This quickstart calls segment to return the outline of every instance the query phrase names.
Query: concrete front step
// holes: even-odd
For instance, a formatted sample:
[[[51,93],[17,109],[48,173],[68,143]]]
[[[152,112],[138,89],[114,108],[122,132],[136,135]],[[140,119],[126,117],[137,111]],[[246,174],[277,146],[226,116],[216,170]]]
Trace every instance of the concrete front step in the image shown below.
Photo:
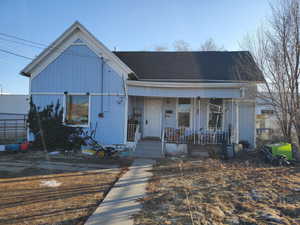
[[[161,153],[161,149],[162,147],[161,142],[155,141],[149,141],[144,140],[142,141],[141,141],[137,144],[134,156],[138,158],[160,158],[162,157]]]

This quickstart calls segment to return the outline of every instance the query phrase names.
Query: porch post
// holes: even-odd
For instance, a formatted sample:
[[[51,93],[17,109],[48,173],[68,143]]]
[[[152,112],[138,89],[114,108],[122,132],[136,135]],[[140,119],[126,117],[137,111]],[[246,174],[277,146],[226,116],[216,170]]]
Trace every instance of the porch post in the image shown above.
[[[235,136],[236,136],[235,132],[234,121],[234,109],[233,105],[234,107],[233,97],[231,100],[231,134],[230,141],[232,144],[235,140]]]
[[[239,142],[239,105],[237,100],[235,101],[236,109],[236,133],[235,131],[236,135],[235,140],[237,145]]]
[[[201,108],[200,104],[201,106],[201,100],[199,96],[199,98],[198,105],[199,103],[198,110],[199,110],[198,115],[198,125],[199,125],[198,129],[200,130],[201,126],[200,116]]]
[[[193,106],[193,114],[192,112],[193,120],[193,140],[195,145],[196,143],[196,139],[195,134],[196,136],[195,132],[196,134],[195,130],[196,132],[196,98],[194,97],[192,98]]]

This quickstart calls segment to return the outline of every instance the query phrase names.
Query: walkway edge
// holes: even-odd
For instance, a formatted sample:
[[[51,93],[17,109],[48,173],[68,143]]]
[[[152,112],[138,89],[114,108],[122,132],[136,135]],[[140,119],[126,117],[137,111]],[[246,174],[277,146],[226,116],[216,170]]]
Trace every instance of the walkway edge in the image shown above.
[[[146,194],[146,189],[148,182],[149,178],[151,178],[152,174],[150,171],[154,162],[153,160],[145,159],[136,159],[133,163],[129,169],[115,184],[109,192],[106,197],[103,201],[89,218],[85,224],[86,225],[97,225],[133,225],[135,220],[131,217],[135,214],[142,208],[142,203],[136,200],[144,197]]]

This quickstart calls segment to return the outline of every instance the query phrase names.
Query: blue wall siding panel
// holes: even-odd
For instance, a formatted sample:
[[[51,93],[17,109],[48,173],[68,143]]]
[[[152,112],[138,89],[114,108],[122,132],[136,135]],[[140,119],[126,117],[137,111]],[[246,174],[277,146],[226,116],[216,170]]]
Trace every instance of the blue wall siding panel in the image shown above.
[[[104,96],[102,97],[108,101],[111,101],[111,106],[109,110],[104,112],[104,118],[99,118],[98,115],[101,111],[101,101],[102,96],[92,96],[91,99],[91,128],[94,129],[96,128],[96,138],[100,143],[105,144],[120,144],[124,143],[124,136],[125,104],[125,99],[124,97],[121,103],[121,97],[115,96]]]
[[[66,91],[71,92],[90,92],[101,93],[102,84],[102,79],[101,75],[102,71],[102,62],[100,57],[99,57],[91,50],[87,46],[81,45],[75,45],[68,48],[57,58],[50,64],[38,75],[32,79],[31,88],[31,92],[62,92]],[[104,93],[124,93],[123,81],[121,76],[119,76],[106,62],[103,65],[103,83]]]
[[[41,111],[45,106],[52,104],[55,106],[58,100],[62,108],[63,104],[64,95],[32,95],[32,100],[35,105],[39,107],[40,107]]]
[[[124,94],[124,83],[122,77],[105,62],[103,65],[103,79],[102,76],[102,59],[95,54],[91,49],[84,45],[73,45],[68,48],[39,74],[31,80],[31,92],[55,92],[84,93],[88,92],[93,93],[104,93],[106,96],[91,96],[90,119],[90,125],[89,132],[97,126],[96,139],[103,144],[120,144],[124,143],[125,105],[125,98],[118,96],[108,96],[111,94]],[[55,94],[47,95],[33,95],[33,102],[42,108],[49,104],[56,104],[58,98],[62,104],[64,96]],[[103,105],[104,118],[99,118],[98,115],[102,109]]]

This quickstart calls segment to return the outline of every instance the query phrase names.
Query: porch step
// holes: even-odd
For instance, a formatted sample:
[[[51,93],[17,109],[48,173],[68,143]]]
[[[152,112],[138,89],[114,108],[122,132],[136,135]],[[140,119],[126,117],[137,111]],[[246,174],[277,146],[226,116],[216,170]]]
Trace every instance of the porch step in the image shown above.
[[[134,155],[135,157],[142,158],[160,158],[162,157],[161,152],[162,145],[160,141],[154,141],[144,140],[139,142],[138,141]]]

